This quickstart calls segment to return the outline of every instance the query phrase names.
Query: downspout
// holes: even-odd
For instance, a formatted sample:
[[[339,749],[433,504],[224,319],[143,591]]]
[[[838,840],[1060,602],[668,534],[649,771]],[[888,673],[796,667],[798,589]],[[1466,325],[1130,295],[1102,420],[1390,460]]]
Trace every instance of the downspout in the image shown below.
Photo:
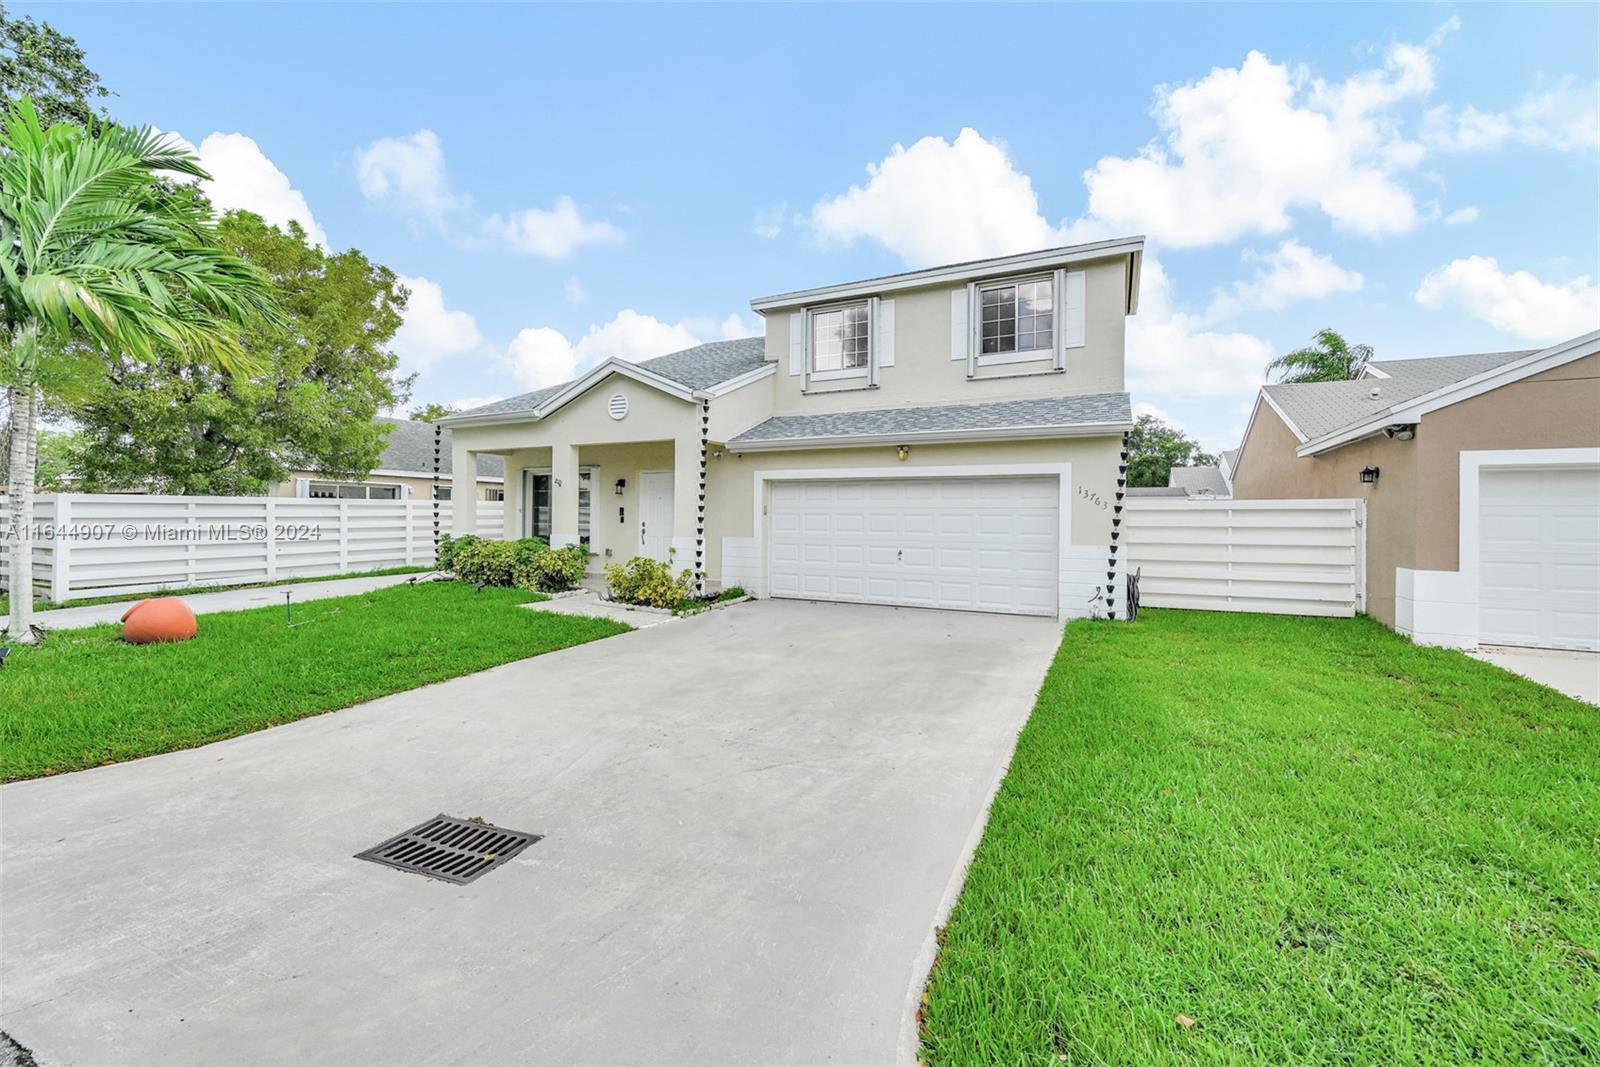
[[[704,568],[705,562],[705,532],[708,467],[709,419],[710,399],[701,399],[701,418],[699,452],[696,534],[693,581],[697,596],[704,596],[706,592]]]

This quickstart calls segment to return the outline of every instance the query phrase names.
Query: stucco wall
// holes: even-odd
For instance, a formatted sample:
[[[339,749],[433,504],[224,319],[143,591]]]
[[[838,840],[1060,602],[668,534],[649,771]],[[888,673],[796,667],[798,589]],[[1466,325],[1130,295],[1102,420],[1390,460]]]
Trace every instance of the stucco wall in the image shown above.
[[[336,478],[308,471],[293,471],[274,490],[271,495],[282,497],[293,497],[297,495],[296,481],[301,478],[317,481],[344,482],[359,481],[376,485],[405,485],[410,487],[410,499],[431,500],[432,479],[428,477],[403,477],[374,473],[364,479]],[[501,482],[478,481],[475,488],[474,500],[488,500],[488,490],[501,488]],[[439,484],[454,486],[453,476],[445,475]]]
[[[1127,256],[1069,266],[1085,271],[1085,346],[1067,350],[1065,372],[1049,374],[1050,362],[992,366],[980,369],[980,380],[967,380],[967,362],[951,359],[951,292],[965,290],[966,286],[941,286],[886,294],[895,301],[895,365],[879,369],[877,389],[860,389],[863,379],[811,383],[811,393],[801,393],[802,376],[789,375],[790,310],[766,314],[767,359],[777,361],[778,372],[770,381],[775,415],[963,402],[1123,391]],[[1016,375],[1029,370],[1047,372],[1023,377]]]

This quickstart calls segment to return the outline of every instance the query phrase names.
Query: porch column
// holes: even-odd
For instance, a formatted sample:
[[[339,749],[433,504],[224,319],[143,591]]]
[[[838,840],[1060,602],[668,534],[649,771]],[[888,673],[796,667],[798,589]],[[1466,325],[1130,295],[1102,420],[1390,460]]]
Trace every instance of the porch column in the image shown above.
[[[477,534],[476,511],[477,483],[476,477],[477,463],[477,452],[464,447],[456,437],[452,440],[451,455],[451,530],[454,535]]]
[[[695,570],[700,500],[700,441],[698,436],[679,436],[674,443],[674,494],[672,547],[674,551],[672,566],[675,573],[686,569]]]
[[[574,445],[555,444],[551,449],[552,482],[551,486],[552,506],[551,547],[561,547],[579,543],[579,448]]]
[[[519,450],[504,456],[504,496],[502,512],[501,536],[508,540],[520,538],[523,532],[522,509],[524,505],[524,481],[521,469],[525,466],[526,452]]]

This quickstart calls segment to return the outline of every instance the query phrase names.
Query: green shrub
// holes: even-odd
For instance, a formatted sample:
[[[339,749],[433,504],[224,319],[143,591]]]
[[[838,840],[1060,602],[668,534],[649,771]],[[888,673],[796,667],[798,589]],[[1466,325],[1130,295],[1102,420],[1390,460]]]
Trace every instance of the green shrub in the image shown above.
[[[547,551],[546,543],[536,538],[525,538],[514,541],[471,539],[471,543],[465,543],[470,535],[457,539],[452,556],[452,571],[458,579],[477,584],[508,587],[514,584],[515,574],[519,564],[528,565],[540,552]]]
[[[692,579],[692,572],[686,568],[674,579],[670,565],[644,557],[635,557],[626,564],[608,564],[605,568],[605,577],[613,599],[626,603],[659,608],[674,608],[689,596]]]
[[[515,586],[546,592],[561,592],[574,588],[586,575],[589,556],[588,548],[580,544],[556,549],[541,546],[540,550],[518,559],[514,567],[513,579]]]
[[[455,536],[448,534],[442,534],[439,544],[436,563],[438,570],[449,572],[454,572],[457,554],[463,549],[481,541],[480,536],[469,534]]]

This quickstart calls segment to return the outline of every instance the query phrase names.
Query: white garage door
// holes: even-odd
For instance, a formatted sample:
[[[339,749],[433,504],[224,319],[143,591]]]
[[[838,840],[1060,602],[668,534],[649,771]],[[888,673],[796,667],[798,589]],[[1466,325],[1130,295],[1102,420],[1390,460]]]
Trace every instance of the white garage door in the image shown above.
[[[1600,650],[1600,467],[1537,469],[1485,469],[1480,476],[1480,640],[1485,643],[1554,648]]]
[[[771,596],[1050,616],[1056,613],[1058,557],[1058,486],[1055,478],[953,478],[947,479],[859,480],[773,483],[769,504]]]

